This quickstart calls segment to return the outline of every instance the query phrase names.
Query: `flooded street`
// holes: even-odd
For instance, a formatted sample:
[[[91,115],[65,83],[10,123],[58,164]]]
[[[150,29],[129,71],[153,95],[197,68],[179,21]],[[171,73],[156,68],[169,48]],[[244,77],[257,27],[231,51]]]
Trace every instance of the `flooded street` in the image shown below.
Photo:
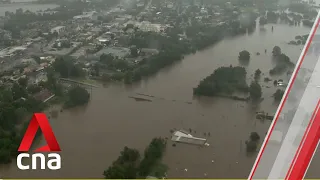
[[[271,25],[265,25],[266,32],[260,32],[259,28],[251,35],[242,36],[224,40],[216,45],[193,55],[186,56],[184,60],[131,87],[125,87],[121,85],[110,85],[109,87],[92,90],[92,99],[87,107],[61,112],[57,119],[52,119],[51,124],[62,149],[62,169],[56,172],[41,170],[24,172],[17,169],[15,161],[9,166],[1,167],[0,174],[3,178],[101,178],[103,172],[119,155],[124,146],[136,148],[142,152],[154,137],[159,136],[171,138],[170,130],[176,129],[195,130],[194,136],[208,138],[209,147],[201,148],[192,145],[178,144],[175,148],[169,141],[163,162],[168,165],[170,169],[168,173],[169,178],[247,178],[256,156],[246,157],[244,142],[252,131],[257,131],[262,138],[266,133],[271,122],[256,121],[254,113],[258,110],[262,110],[274,115],[278,105],[273,103],[272,95],[276,90],[273,85],[273,81],[267,83],[263,82],[263,77],[269,77],[268,72],[273,66],[271,55],[272,48],[277,45],[281,47],[283,53],[287,54],[293,62],[297,62],[303,46],[286,45],[298,35],[304,35],[310,32],[310,28],[289,26],[280,24],[274,27],[274,33],[271,32]],[[263,96],[265,100],[255,109],[250,103],[218,98],[193,98],[192,93],[193,88],[197,86],[200,80],[212,73],[215,69],[221,66],[238,65],[238,55],[241,50],[248,50],[251,54],[250,64],[247,68],[248,84],[252,81],[255,70],[259,68],[264,74],[260,83],[263,87]],[[127,97],[136,95],[137,92],[154,96],[151,102],[140,102]],[[287,80],[286,76],[281,77],[272,77],[273,80],[281,78]],[[203,134],[210,132],[210,137]],[[267,48],[267,55],[263,52]],[[258,51],[261,55],[257,56]],[[187,173],[184,169],[188,169]]]

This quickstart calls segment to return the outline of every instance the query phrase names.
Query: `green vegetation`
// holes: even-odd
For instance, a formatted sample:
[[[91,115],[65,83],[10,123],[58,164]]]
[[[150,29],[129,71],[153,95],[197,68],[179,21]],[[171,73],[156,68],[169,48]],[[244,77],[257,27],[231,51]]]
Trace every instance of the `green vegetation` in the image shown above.
[[[258,82],[254,81],[253,81],[250,86],[249,88],[250,96],[253,101],[257,101],[261,99],[262,94],[262,90],[260,84]]]
[[[11,162],[11,158],[17,156],[17,149],[28,125],[29,121],[24,121],[29,119],[31,114],[43,111],[47,106],[47,104],[35,99],[34,95],[42,90],[47,89],[58,97],[63,97],[67,100],[65,104],[68,107],[72,107],[78,105],[82,105],[87,103],[90,97],[89,93],[85,89],[78,87],[71,88],[65,96],[64,94],[62,85],[58,83],[56,74],[57,72],[64,77],[70,77],[70,75],[77,76],[82,74],[76,69],[79,67],[67,60],[66,62],[62,57],[53,64],[54,68],[52,69],[47,69],[47,74],[48,82],[42,82],[37,85],[32,84],[28,86],[28,78],[19,78],[18,83],[14,83],[11,87],[2,87],[0,90],[0,164]],[[71,69],[70,74],[67,73],[68,69]]]
[[[276,65],[274,68],[269,71],[270,75],[278,75],[283,73],[288,70],[292,69],[294,67],[294,63],[291,62],[289,57],[286,54],[282,53],[281,52],[281,48],[277,46],[275,46],[272,51],[274,59],[275,59]]]
[[[7,11],[4,13],[7,19],[4,24],[4,29],[10,31],[14,39],[19,39],[21,30],[27,29],[30,24],[34,22],[57,21],[66,21],[73,18],[75,16],[81,14],[85,11],[89,9],[107,9],[118,3],[118,0],[96,1],[89,3],[80,0],[78,1],[51,0],[50,0],[40,0],[34,3],[49,3],[50,1],[54,4],[61,5],[53,10],[57,13],[42,13],[40,14],[29,11],[29,10],[25,11],[22,9],[17,9],[15,13]],[[42,36],[42,34],[40,33],[37,35]]]
[[[245,68],[239,66],[235,67],[229,66],[231,67],[221,67],[217,69],[209,76],[202,80],[199,84],[193,91],[194,95],[205,96],[214,96],[227,95],[231,95],[235,92],[244,92],[244,93],[248,92],[248,86],[246,82],[246,76],[247,72],[246,72]]]
[[[187,8],[186,15],[179,17],[176,23],[171,25],[174,26],[165,30],[166,35],[150,32],[135,31],[127,44],[130,48],[130,57],[135,57],[139,56],[139,51],[143,48],[156,48],[160,53],[143,57],[145,58],[138,62],[133,62],[129,61],[124,58],[113,57],[109,54],[102,55],[97,65],[99,69],[109,71],[96,77],[106,82],[111,81],[124,81],[127,85],[138,81],[145,77],[155,74],[161,69],[183,59],[185,55],[196,52],[198,50],[202,50],[218,42],[226,36],[234,36],[246,33],[246,30],[253,32],[257,15],[253,13],[247,13],[246,16],[241,16],[239,20],[230,20],[226,23],[218,26],[214,25],[209,25],[210,18],[199,21],[190,14],[198,7]],[[181,23],[188,24],[188,26],[182,26]],[[181,36],[185,31],[185,36]]]
[[[261,73],[262,73],[260,69],[257,69],[255,72],[254,76],[254,80],[257,81],[261,78]]]
[[[12,36],[15,38],[19,38],[20,36],[20,31],[23,29],[27,29],[28,24],[34,22],[38,21],[57,20],[67,20],[79,14],[81,14],[81,11],[77,10],[68,10],[58,11],[58,13],[49,14],[45,13],[40,15],[29,11],[25,11],[25,13],[22,9],[18,9],[17,8],[16,13],[9,12],[5,12],[5,16],[10,18],[4,23],[4,29],[9,31],[12,32]],[[40,32],[39,35],[41,36]]]
[[[284,94],[284,91],[279,89],[277,89],[277,90],[274,94],[273,96],[275,101],[280,102]]]
[[[250,53],[248,51],[244,50],[245,51],[241,51],[239,54],[238,58],[241,63],[243,63],[248,64],[250,59]]]
[[[302,43],[302,45],[306,44],[307,38],[308,40],[309,35],[305,35],[301,36],[297,36],[294,38],[296,39],[291,41],[287,44],[294,45],[301,45]]]
[[[308,20],[303,20],[303,25],[309,27],[313,27],[314,21]]]
[[[270,11],[270,12],[267,13],[267,21],[270,23],[277,23],[277,22],[279,18],[279,14],[275,12]]]
[[[87,91],[87,90],[81,87],[77,86],[74,87],[68,90],[68,98],[66,102],[65,103],[65,107],[69,108],[72,107],[84,105],[88,103],[90,98],[90,94]]]
[[[5,164],[11,162],[11,158],[16,156],[18,147],[21,141],[29,122],[23,121],[30,116],[29,115],[35,112],[41,112],[46,106],[45,104],[37,100],[31,95],[28,94],[26,87],[16,83],[10,88],[1,88],[0,93],[0,164]]]
[[[259,25],[263,25],[262,26],[268,23],[268,20],[264,17],[260,17],[259,23],[261,24]]]
[[[274,57],[281,55],[281,48],[279,46],[275,46],[273,49],[272,53]]]
[[[55,71],[55,72],[59,73],[59,75],[63,78],[81,77],[83,77],[85,76],[85,72],[83,71],[81,66],[79,64],[75,64],[73,59],[69,57],[59,57],[61,58],[57,58],[53,64],[54,65],[52,65]]]
[[[310,21],[306,19],[312,19],[316,17],[318,13],[316,9],[315,8],[311,8],[309,4],[305,3],[291,3],[289,7],[289,10],[293,12],[297,12],[298,13],[303,14],[303,18],[307,20],[308,21]],[[312,21],[311,28],[313,24],[313,23]]]
[[[111,166],[106,170],[105,170],[103,174],[106,179],[135,179],[139,178],[143,179],[147,177],[148,175],[152,175],[156,177],[161,178],[165,176],[165,171],[167,170],[166,166],[160,163],[166,148],[166,141],[161,138],[154,138],[146,149],[143,157],[140,162],[140,154],[137,150],[126,147],[124,149],[121,153],[117,160],[113,162]]]
[[[245,142],[246,146],[246,149],[247,153],[251,153],[256,152],[260,138],[259,134],[256,132],[252,132],[250,135],[250,136],[249,140]]]

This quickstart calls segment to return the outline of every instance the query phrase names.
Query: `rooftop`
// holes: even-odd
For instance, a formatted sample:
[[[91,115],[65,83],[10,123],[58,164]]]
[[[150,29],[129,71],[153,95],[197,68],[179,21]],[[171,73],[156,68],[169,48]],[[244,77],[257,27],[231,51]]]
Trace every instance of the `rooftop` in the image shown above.
[[[51,29],[52,31],[59,30],[65,27],[66,26],[58,26],[56,27],[55,27]]]
[[[103,48],[103,49],[96,53],[96,55],[101,56],[103,54],[111,54],[115,56],[122,57],[124,57],[128,55],[129,53],[130,55],[130,49],[121,47],[106,47],[108,48]]]
[[[172,137],[171,140],[177,142],[192,144],[197,145],[205,145],[205,144],[207,140],[203,138],[194,137],[190,134],[182,130],[178,131],[176,131],[174,132]]]

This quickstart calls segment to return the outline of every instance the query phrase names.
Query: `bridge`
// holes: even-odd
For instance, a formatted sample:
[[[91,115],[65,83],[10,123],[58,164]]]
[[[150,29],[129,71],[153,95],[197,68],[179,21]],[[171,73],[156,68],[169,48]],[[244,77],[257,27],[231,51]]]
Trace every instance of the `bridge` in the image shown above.
[[[70,79],[64,78],[60,78],[59,81],[62,82],[66,83],[71,84],[82,86],[88,87],[91,88],[99,88],[99,86],[91,84],[78,81]]]

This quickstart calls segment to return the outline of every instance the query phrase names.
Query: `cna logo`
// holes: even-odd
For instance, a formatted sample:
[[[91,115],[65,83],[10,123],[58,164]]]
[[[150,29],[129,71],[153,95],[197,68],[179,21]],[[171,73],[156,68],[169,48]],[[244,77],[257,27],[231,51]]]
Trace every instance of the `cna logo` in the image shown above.
[[[31,158],[31,169],[36,171],[37,167],[37,160],[40,159],[40,169],[45,169],[47,168],[51,170],[57,170],[61,169],[61,158],[59,154],[55,153],[49,153],[52,152],[60,152],[61,150],[59,145],[54,134],[47,118],[44,113],[35,113],[33,116],[19,147],[18,152],[23,152],[18,155],[17,160],[17,165],[20,170],[30,170],[30,164],[24,165],[23,166],[22,162],[24,158]],[[37,132],[40,127],[42,132],[47,143],[48,144],[35,150],[36,153],[31,155],[25,152],[29,151],[33,141],[34,141]],[[47,152],[47,157],[42,152]]]

